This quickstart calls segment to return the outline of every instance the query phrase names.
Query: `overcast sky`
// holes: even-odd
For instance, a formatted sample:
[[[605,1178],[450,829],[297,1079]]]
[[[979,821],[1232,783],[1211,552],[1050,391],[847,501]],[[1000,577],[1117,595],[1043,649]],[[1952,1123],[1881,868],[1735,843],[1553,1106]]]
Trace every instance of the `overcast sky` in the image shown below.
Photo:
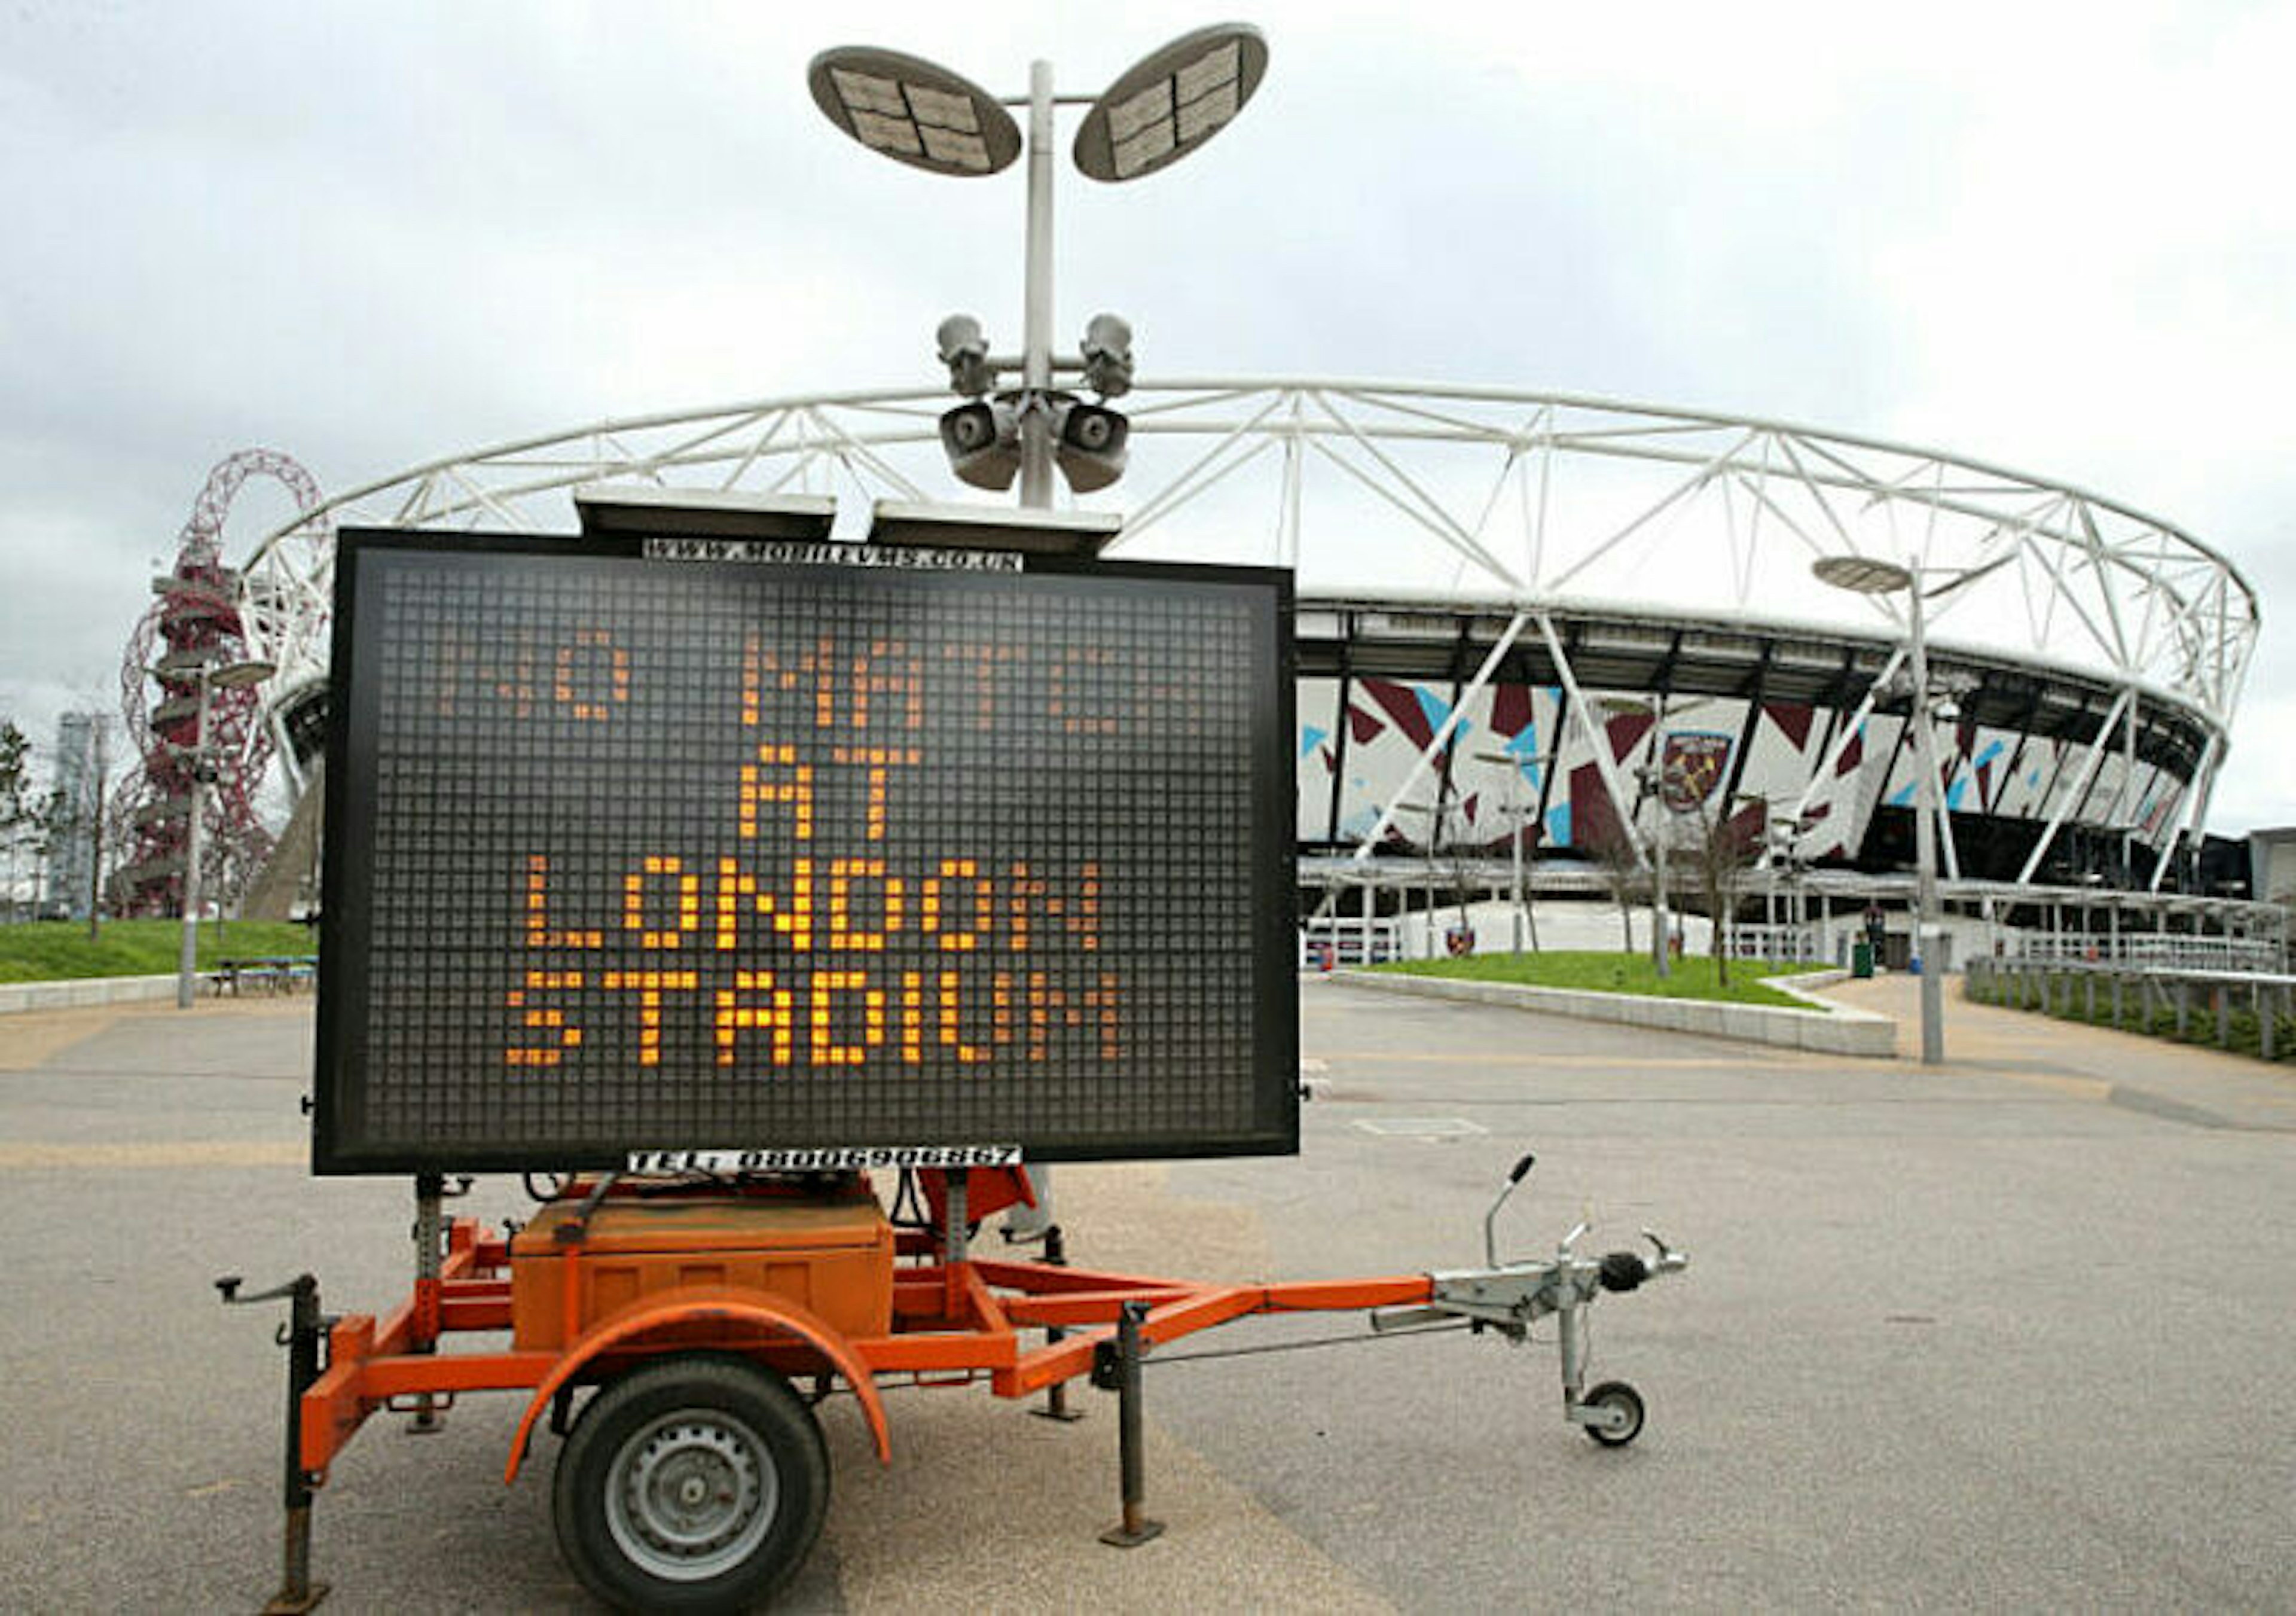
[[[832,22],[761,4],[0,4],[0,706],[46,744],[62,708],[114,689],[124,642],[212,463],[250,445],[286,449],[332,491],[453,451],[620,414],[936,379],[928,344],[941,314],[972,308],[1007,342],[1019,330],[1022,188],[1015,176],[958,185],[869,159],[824,124],[802,84],[808,57],[829,44],[880,43],[945,62],[1002,94],[1023,90],[1031,57],[1052,60],[1062,91],[1091,94],[1166,37],[1233,13],[1267,33],[1269,77],[1242,119],[1200,158],[1135,186],[1062,185],[1057,333],[1105,306],[1133,316],[1144,373],[1384,376],[1546,389],[1732,411],[1939,447],[2088,488],[2181,526],[2233,559],[2264,599],[2267,624],[2211,821],[2218,832],[2296,822],[2296,642],[2273,626],[2296,599],[2296,4],[1499,5],[847,5]],[[226,543],[235,555],[287,510],[266,490],[242,501]]]

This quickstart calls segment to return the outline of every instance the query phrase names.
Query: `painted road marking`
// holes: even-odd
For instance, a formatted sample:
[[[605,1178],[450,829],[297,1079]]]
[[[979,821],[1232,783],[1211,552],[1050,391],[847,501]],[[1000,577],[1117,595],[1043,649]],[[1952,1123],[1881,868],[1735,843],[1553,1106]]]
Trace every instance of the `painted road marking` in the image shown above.
[[[1378,1136],[1424,1137],[1448,1137],[1486,1135],[1488,1130],[1467,1119],[1452,1117],[1418,1117],[1381,1120],[1359,1119],[1351,1124],[1357,1129]]]

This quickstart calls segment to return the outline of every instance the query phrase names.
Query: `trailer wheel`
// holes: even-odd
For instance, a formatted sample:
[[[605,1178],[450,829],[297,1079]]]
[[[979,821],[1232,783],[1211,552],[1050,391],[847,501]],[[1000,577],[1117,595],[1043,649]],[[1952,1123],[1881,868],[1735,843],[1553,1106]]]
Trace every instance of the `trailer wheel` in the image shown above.
[[[589,1403],[562,1452],[554,1477],[554,1522],[562,1555],[583,1583],[602,1599],[624,1610],[698,1612],[742,1609],[765,1597],[802,1565],[817,1537],[826,1511],[830,1473],[818,1423],[781,1376],[738,1358],[686,1353],[652,1361],[611,1383]]]
[[[1623,1412],[1627,1423],[1616,1430],[1591,1424],[1583,1427],[1588,1436],[1598,1444],[1608,1447],[1622,1447],[1634,1441],[1644,1427],[1645,1411],[1644,1402],[1633,1387],[1623,1382],[1605,1382],[1593,1388],[1584,1400],[1585,1406]]]

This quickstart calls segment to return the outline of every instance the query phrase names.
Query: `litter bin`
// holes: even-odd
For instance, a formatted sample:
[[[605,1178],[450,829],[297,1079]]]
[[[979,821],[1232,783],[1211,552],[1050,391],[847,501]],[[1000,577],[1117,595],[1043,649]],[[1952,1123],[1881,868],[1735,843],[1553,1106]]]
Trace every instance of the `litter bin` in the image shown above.
[[[1870,980],[1874,975],[1874,952],[1871,943],[1862,939],[1853,941],[1851,952],[1851,975],[1857,980]]]

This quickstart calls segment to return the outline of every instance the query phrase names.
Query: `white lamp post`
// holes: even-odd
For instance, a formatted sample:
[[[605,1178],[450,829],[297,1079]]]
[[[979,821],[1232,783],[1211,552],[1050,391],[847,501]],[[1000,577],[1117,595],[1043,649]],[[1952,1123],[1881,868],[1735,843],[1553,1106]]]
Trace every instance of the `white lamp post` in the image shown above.
[[[959,477],[980,486],[1009,487],[1010,466],[996,466],[1012,416],[1016,414],[1020,504],[1029,510],[1052,506],[1055,461],[1080,492],[1103,486],[1121,472],[1126,423],[1113,411],[1080,406],[1051,388],[1054,370],[1076,371],[1104,400],[1129,390],[1132,367],[1129,327],[1114,316],[1098,316],[1087,326],[1080,361],[1055,361],[1052,352],[1054,107],[1083,99],[1054,96],[1052,64],[1031,63],[1029,94],[1008,103],[1028,107],[1028,190],[1022,354],[1018,364],[990,355],[978,322],[960,314],[942,322],[938,336],[953,389],[977,402],[943,419],[943,439]],[[824,116],[858,143],[905,164],[951,177],[985,177],[1010,165],[1023,149],[1021,135],[1004,101],[948,69],[898,52],[849,45],[823,52],[808,66],[808,87]],[[1111,184],[1143,177],[1189,154],[1226,126],[1257,89],[1267,64],[1266,40],[1248,25],[1206,27],[1174,40],[1136,64],[1091,103],[1076,135],[1072,159],[1087,176]],[[1017,1208],[1003,1226],[1007,1240],[1041,1237],[1052,1222],[1049,1172],[1033,1168],[1039,1203],[1032,1214]],[[1019,369],[1023,384],[1018,399],[980,405],[1001,372]]]
[[[1538,950],[1535,918],[1531,914],[1527,890],[1523,840],[1526,824],[1523,816],[1526,810],[1517,805],[1521,770],[1525,763],[1542,769],[1552,766],[1555,754],[1551,751],[1529,759],[1510,752],[1475,754],[1475,761],[1506,766],[1507,798],[1505,810],[1510,821],[1513,906],[1513,948],[1516,953],[1523,952],[1527,927],[1531,950]],[[1527,811],[1536,814],[1536,803]]]
[[[1915,569],[1884,560],[1855,555],[1829,555],[1814,562],[1812,570],[1821,582],[1855,593],[1875,595],[1904,593],[1909,601],[1908,632],[1917,772],[1916,791],[1917,947],[1922,967],[1921,1005],[1923,1063],[1938,1064],[1944,1061],[1941,926],[1936,891],[1935,804],[1937,775],[1930,701],[1923,605],[1925,593]],[[1963,574],[1943,588],[1956,588],[1975,574]]]
[[[182,897],[182,926],[176,1000],[179,1009],[190,1009],[195,999],[197,934],[203,833],[202,820],[203,789],[210,762],[207,736],[211,690],[217,687],[233,688],[255,685],[276,672],[275,665],[252,660],[221,665],[203,663],[190,670],[198,690],[193,742],[187,750],[191,775]],[[169,677],[180,677],[180,671],[171,670]]]
[[[1445,795],[1432,804],[1404,801],[1396,805],[1404,810],[1430,815],[1429,861],[1431,867],[1441,863],[1446,826],[1453,814],[1464,815],[1464,804]],[[1458,883],[1458,929],[1464,936],[1471,931],[1468,886],[1463,877]],[[1431,953],[1435,909],[1431,877],[1428,932]],[[1464,872],[1455,867],[1454,874],[1464,877]]]

